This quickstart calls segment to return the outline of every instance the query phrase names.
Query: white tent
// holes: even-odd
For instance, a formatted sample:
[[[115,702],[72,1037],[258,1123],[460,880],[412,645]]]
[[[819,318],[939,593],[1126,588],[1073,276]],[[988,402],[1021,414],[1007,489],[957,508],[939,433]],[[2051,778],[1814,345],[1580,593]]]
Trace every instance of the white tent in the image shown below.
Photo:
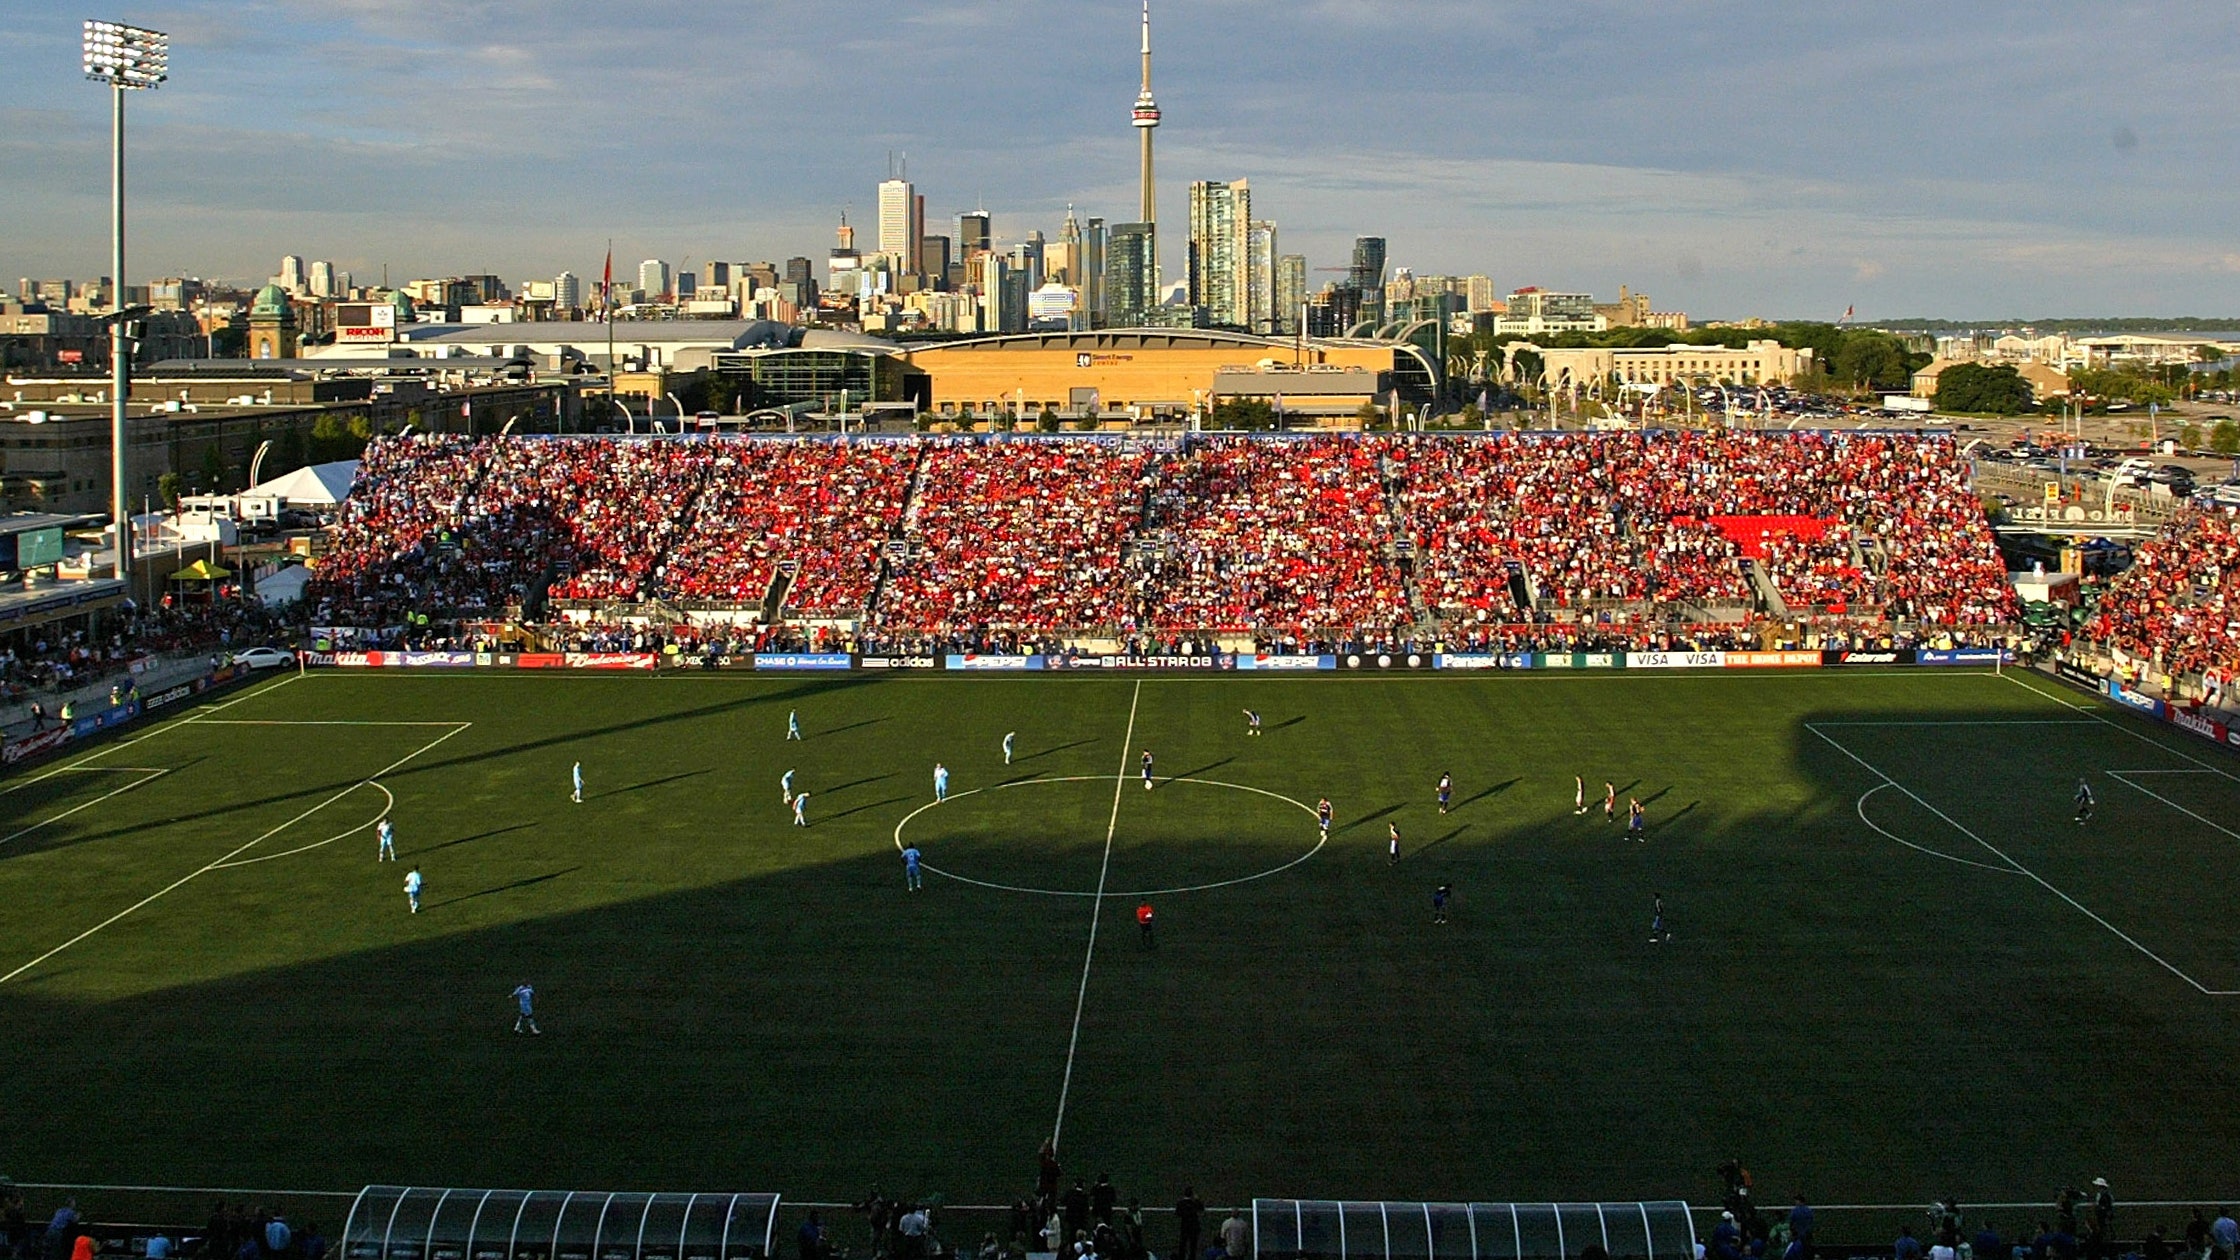
[[[255,582],[255,595],[267,607],[275,607],[298,601],[302,596],[304,588],[311,576],[311,570],[301,565],[292,565]]]
[[[346,497],[353,483],[359,461],[346,460],[308,466],[266,481],[245,492],[245,496],[276,498],[287,505],[328,506],[338,504]]]

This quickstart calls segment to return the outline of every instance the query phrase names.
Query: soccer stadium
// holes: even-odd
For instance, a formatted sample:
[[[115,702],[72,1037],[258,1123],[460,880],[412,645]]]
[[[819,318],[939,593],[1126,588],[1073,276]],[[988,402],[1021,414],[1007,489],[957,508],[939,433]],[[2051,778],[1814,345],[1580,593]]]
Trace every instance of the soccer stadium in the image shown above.
[[[0,805],[0,1023],[7,1042],[10,1246],[29,1248],[79,1199],[148,1255],[151,1227],[187,1221],[212,1255],[255,1244],[278,1214],[348,1260],[738,1260],[753,1256],[1118,1254],[1743,1260],[1794,1245],[1886,1253],[1900,1228],[1942,1248],[2110,1256],[2211,1224],[2231,1163],[2221,1104],[2240,1084],[2240,917],[2231,912],[2240,792],[2229,678],[2240,660],[2240,538],[2228,513],[2185,507],[2118,572],[2047,605],[2017,592],[2033,568],[1995,530],[1970,459],[1942,431],[1713,431],[374,438],[311,553],[301,600],[271,608],[223,589],[14,635]]]

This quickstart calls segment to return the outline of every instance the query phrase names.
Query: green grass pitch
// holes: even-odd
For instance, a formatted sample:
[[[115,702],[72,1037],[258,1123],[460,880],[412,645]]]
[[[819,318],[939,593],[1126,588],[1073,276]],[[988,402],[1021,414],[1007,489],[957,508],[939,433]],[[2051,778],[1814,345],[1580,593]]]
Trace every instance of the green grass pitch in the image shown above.
[[[1057,1127],[1070,1174],[1103,1171],[1156,1205],[1193,1182],[1211,1198],[1712,1199],[1716,1162],[1740,1155],[1774,1202],[2029,1198],[2104,1173],[2131,1199],[2207,1194],[2230,1149],[2218,1102],[2240,1090],[2240,762],[2100,710],[2038,678],[1922,670],[1859,673],[1336,678],[595,677],[318,674],[280,679],[0,781],[0,1007],[8,1085],[7,1171],[21,1180],[346,1189],[370,1182],[784,1192],[792,1200],[851,1200],[872,1187],[1002,1203],[1032,1184],[1035,1147]],[[1603,780],[1649,803],[1645,843],[1601,819]],[[895,837],[904,822],[934,871],[907,895]],[[532,981],[544,1035],[514,1036],[509,991]],[[392,801],[402,861],[377,865],[371,823]],[[2080,774],[2098,789],[2099,816],[2078,827],[2069,802]],[[786,769],[811,796],[803,830],[779,800]],[[423,913],[408,914],[401,882],[415,863],[428,880]],[[1141,942],[1133,911],[1155,889],[1156,945]],[[934,761],[952,769],[954,800],[930,809]],[[1452,924],[1431,923],[1430,890],[1455,885]],[[1650,941],[1651,896],[1662,893],[1674,939]],[[1322,846],[1309,807],[1327,793],[1338,823]],[[1432,801],[1441,771],[1456,778],[1450,816]],[[1139,750],[1156,753],[1158,789],[1138,783]],[[1573,775],[1589,779],[1590,811],[1573,813]]]

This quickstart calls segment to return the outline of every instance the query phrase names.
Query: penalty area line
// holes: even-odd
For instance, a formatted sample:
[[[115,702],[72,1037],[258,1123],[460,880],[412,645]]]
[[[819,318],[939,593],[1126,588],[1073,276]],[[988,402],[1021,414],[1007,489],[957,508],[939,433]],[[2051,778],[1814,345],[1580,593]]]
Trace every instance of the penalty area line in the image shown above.
[[[1924,798],[1820,729],[1816,723],[1804,723],[1805,728],[1849,759],[1920,805],[2022,875],[2028,878],[2205,996],[2240,996],[2240,991],[2211,989],[1977,834]]]
[[[203,865],[25,963],[0,976],[0,985],[6,984],[43,963],[131,915],[199,877],[224,866],[265,841],[341,799],[365,784],[392,772],[471,727],[471,721],[454,724],[452,729],[363,779],[344,788],[318,803],[214,860]]]
[[[123,773],[137,771],[141,777],[94,798],[0,838],[0,846],[4,846],[18,839],[101,803],[115,796],[128,792],[171,772],[167,769],[134,767],[92,767],[91,769]]]

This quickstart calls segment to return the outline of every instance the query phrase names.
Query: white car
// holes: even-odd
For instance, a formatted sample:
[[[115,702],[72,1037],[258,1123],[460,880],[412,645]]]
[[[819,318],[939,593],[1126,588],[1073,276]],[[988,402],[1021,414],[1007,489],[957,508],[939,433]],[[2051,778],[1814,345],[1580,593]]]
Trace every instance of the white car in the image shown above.
[[[234,654],[233,663],[253,670],[296,665],[295,653],[285,649],[260,645]]]

